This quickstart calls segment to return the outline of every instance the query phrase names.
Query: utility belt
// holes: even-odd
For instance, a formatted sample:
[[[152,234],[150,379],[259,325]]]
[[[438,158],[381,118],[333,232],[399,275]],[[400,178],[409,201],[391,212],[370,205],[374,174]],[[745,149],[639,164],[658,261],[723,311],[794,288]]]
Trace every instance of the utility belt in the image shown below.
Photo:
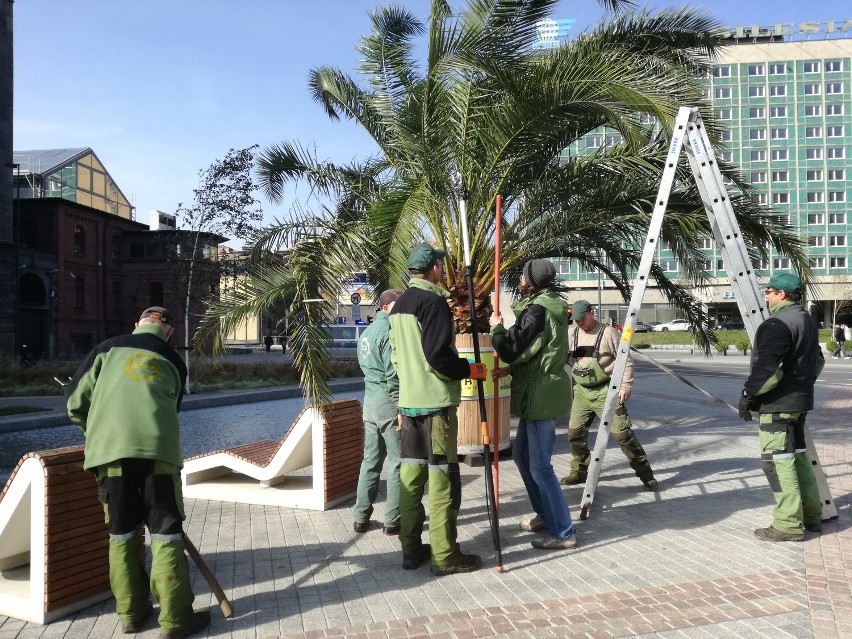
[[[598,360],[601,342],[604,330],[604,326],[600,326],[600,329],[596,338],[592,355],[593,359],[590,365],[581,368],[575,363],[572,369],[572,376],[574,381],[581,386],[588,388],[593,388],[601,386],[609,382],[610,376],[603,370]],[[573,342],[575,350],[573,354],[576,357],[581,354],[577,352],[577,346],[579,329],[575,327],[574,338]]]

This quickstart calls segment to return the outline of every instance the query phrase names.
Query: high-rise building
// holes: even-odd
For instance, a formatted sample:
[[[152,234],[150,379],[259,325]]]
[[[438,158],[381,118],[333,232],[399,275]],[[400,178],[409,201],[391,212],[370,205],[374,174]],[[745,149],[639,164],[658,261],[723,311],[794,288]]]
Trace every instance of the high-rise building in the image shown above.
[[[810,292],[811,308],[827,326],[832,321],[837,300],[852,300],[852,163],[852,19],[794,24],[779,23],[767,28],[756,26],[730,28],[728,42],[706,80],[706,91],[719,121],[727,126],[723,142],[727,147],[717,149],[717,156],[741,167],[744,175],[756,187],[755,198],[790,223],[807,243],[807,256],[817,284]],[[705,239],[705,269],[716,283],[698,294],[709,307],[711,317],[720,321],[738,313],[721,256],[712,239]],[[604,317],[623,318],[626,307],[615,289],[608,290],[597,274],[581,271],[578,265],[567,262],[557,264],[563,278],[600,296]],[[642,319],[669,319],[674,312],[650,290]],[[604,130],[587,135],[574,152],[618,142],[617,133]],[[773,252],[769,260],[756,266],[762,282],[775,271],[791,268],[788,257]],[[681,275],[677,257],[661,243],[657,259],[665,271],[675,278]]]

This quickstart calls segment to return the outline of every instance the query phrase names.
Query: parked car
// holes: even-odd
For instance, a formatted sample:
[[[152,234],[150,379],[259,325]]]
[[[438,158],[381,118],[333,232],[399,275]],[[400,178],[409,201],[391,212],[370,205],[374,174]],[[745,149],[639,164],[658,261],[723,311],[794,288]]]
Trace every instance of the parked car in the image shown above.
[[[638,333],[646,333],[651,331],[654,329],[650,325],[642,322],[637,322],[633,332]]]
[[[653,331],[657,330],[657,327],[663,323],[659,321],[653,321],[651,322],[646,323],[647,326],[649,331]]]
[[[719,330],[744,330],[744,322],[741,317],[736,317],[724,322],[719,326]]]
[[[674,319],[668,322],[663,323],[655,327],[654,331],[660,331],[664,332],[671,331],[686,331],[690,329],[690,325],[688,321],[684,319]]]

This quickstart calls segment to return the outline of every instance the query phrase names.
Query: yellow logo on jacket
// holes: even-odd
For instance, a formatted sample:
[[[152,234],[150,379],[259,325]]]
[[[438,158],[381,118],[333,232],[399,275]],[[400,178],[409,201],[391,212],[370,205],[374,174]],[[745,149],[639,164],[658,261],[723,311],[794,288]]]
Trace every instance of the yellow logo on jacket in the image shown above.
[[[156,356],[145,353],[138,353],[126,361],[125,372],[135,381],[139,381],[150,382],[157,378],[161,375],[160,361]]]

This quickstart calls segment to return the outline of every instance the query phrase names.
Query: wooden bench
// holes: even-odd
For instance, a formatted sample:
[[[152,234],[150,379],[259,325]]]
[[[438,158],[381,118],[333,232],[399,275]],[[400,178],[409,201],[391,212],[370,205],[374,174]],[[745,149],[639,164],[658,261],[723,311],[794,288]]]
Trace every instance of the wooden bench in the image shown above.
[[[280,441],[264,440],[187,458],[182,474],[184,496],[191,498],[320,510],[326,510],[355,495],[363,450],[363,428],[361,403],[354,399],[335,400],[322,412],[312,406],[303,410]]]
[[[83,446],[28,453],[20,460],[0,496],[0,614],[33,622],[44,624],[112,596],[109,584],[108,551],[109,536],[102,507],[97,498],[97,483],[93,474],[83,470]]]

